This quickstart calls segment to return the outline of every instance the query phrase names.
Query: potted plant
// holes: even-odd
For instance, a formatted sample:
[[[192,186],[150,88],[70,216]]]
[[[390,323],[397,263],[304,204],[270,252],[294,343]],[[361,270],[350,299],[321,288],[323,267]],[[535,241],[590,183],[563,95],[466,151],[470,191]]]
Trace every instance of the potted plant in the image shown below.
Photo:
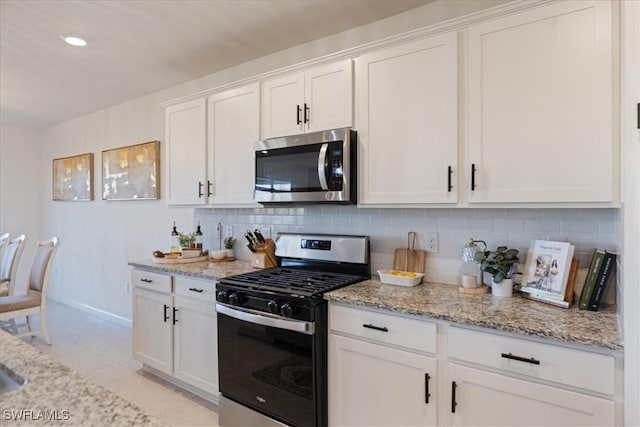
[[[226,237],[223,241],[224,247],[227,253],[225,257],[230,257],[228,258],[234,257],[234,253],[233,248],[236,242],[236,239],[230,236]]]
[[[518,255],[519,251],[516,249],[510,249],[505,246],[498,246],[495,251],[480,251],[475,254],[475,260],[480,266],[480,271],[488,273],[492,276],[492,293],[497,296],[512,296],[513,284],[514,264],[519,261]]]
[[[195,248],[195,233],[178,233],[178,237],[179,243],[182,248]]]

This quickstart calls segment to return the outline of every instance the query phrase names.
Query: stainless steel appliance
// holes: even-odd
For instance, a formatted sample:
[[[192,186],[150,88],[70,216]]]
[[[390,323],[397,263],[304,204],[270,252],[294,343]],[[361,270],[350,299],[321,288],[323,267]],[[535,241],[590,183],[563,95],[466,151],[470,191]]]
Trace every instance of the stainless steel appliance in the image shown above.
[[[219,422],[222,427],[254,425],[327,426],[327,304],[322,295],[326,292],[370,278],[369,238],[365,236],[278,233],[276,254],[280,257],[280,266],[221,279],[217,286],[219,388],[221,392]]]
[[[338,203],[347,204],[356,202],[356,132],[348,128],[261,140],[255,143],[255,177],[254,200],[263,204],[276,203]]]

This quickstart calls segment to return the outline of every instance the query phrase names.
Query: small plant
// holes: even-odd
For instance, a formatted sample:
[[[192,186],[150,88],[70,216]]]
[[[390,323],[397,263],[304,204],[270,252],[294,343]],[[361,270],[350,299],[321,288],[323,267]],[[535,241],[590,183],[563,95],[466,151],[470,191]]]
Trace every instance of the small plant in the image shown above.
[[[480,251],[475,254],[475,261],[480,264],[480,270],[491,274],[495,283],[499,283],[506,279],[511,279],[513,274],[513,265],[519,261],[517,249],[509,249],[505,246],[498,246],[495,251]]]
[[[232,237],[226,237],[223,242],[225,249],[233,249],[235,242],[236,244],[236,239]]]
[[[193,245],[195,245],[195,233],[179,233],[178,235],[178,239],[181,247],[185,248],[189,248]]]

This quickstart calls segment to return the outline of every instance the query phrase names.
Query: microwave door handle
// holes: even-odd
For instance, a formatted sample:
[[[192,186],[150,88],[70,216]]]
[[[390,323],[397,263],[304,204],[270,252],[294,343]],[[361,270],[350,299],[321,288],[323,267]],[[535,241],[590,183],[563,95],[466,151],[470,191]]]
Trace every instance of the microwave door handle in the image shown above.
[[[318,173],[321,189],[326,191],[329,190],[327,182],[326,173],[326,159],[328,147],[329,143],[325,143],[321,145],[318,160]]]

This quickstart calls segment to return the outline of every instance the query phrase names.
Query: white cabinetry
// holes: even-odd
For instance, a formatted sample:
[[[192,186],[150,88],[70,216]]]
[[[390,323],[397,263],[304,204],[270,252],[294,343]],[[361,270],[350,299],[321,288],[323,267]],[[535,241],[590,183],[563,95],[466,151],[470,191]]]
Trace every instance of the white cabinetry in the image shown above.
[[[174,276],[174,283],[175,288],[174,305],[176,311],[176,323],[174,327],[174,375],[178,378],[215,396],[218,392],[217,351],[217,316],[215,308],[215,283],[179,276]]]
[[[329,425],[340,426],[389,426],[393,425],[414,426],[428,426],[437,424],[437,371],[436,360],[433,355],[436,351],[436,324],[331,304],[329,316],[331,331],[329,341]]]
[[[355,61],[355,126],[358,131],[359,147],[359,205],[391,204],[396,205],[419,205],[433,203],[457,203],[457,168],[458,58],[457,33],[449,33],[411,42],[358,57]]]
[[[172,295],[171,297],[172,280],[171,276],[137,270],[132,270],[133,298],[132,316],[133,326],[133,340],[132,344],[134,357],[143,363],[165,373],[171,373],[173,368],[173,329],[171,319]]]
[[[134,269],[132,273],[133,295],[133,348],[134,358],[168,376],[168,380],[175,378],[178,384],[211,400],[216,400],[218,393],[217,352],[217,317],[215,309],[215,283],[181,276],[172,276]]]
[[[614,383],[615,379],[614,358],[609,356],[458,328],[450,326],[448,336],[449,343],[448,370],[451,392],[451,418],[453,426],[498,425],[520,425],[555,426],[559,425],[592,426],[615,425]]]
[[[167,107],[165,111],[165,132],[167,148],[166,150],[168,166],[167,195],[168,205],[203,205],[207,203],[207,194],[208,190],[206,153],[207,148],[206,131],[206,99],[202,98],[185,102]]]
[[[268,138],[312,132],[336,128],[348,127],[352,126],[352,106],[353,90],[352,63],[349,59],[266,81],[262,83],[262,138]]]
[[[614,171],[613,84],[612,3],[604,1],[559,2],[484,22],[468,28],[468,165],[473,185],[469,181],[469,203],[614,202]]]
[[[209,173],[211,185],[210,204],[218,206],[230,205],[237,206],[258,206],[253,200],[254,178],[253,144],[260,138],[260,85],[256,83],[239,88],[212,95],[208,99],[208,105]]]

